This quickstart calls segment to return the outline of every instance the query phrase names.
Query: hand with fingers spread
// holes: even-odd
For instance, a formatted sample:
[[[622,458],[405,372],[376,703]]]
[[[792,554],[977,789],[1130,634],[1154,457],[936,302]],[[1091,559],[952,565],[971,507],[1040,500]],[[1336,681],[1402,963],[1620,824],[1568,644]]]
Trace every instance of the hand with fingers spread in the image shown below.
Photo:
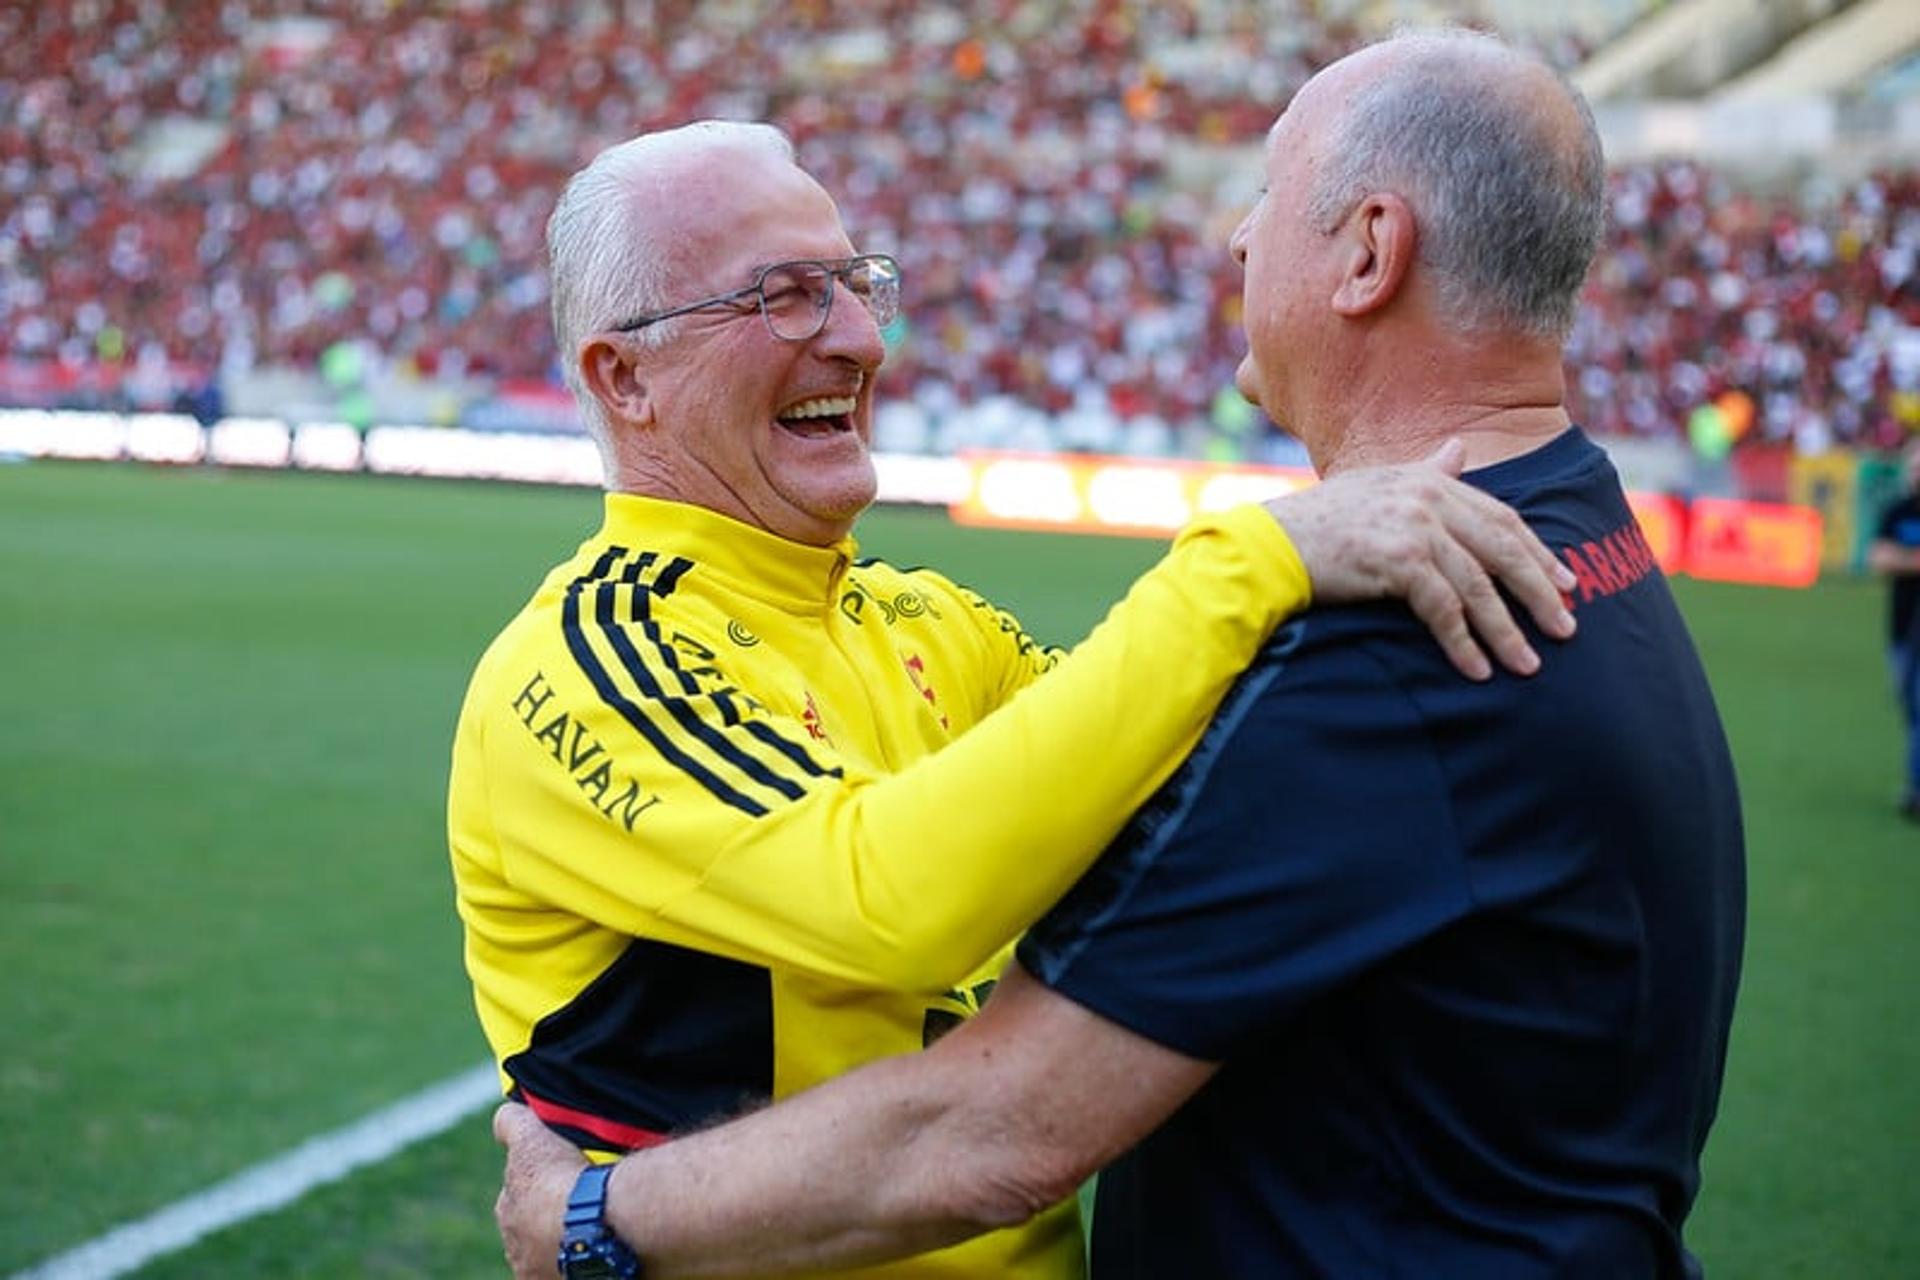
[[[516,1280],[549,1280],[558,1273],[556,1263],[569,1189],[586,1162],[580,1151],[548,1129],[527,1106],[509,1102],[498,1108],[493,1119],[493,1136],[508,1150],[504,1181],[494,1209],[506,1257]]]
[[[1347,471],[1302,491],[1269,501],[1266,507],[1287,531],[1308,571],[1317,605],[1400,597],[1431,630],[1456,668],[1471,679],[1484,680],[1493,674],[1483,643],[1510,672],[1531,676],[1541,663],[1496,587],[1502,584],[1546,636],[1564,640],[1576,627],[1563,595],[1576,584],[1573,575],[1509,507],[1458,479],[1464,457],[1461,442],[1452,439],[1420,463]]]

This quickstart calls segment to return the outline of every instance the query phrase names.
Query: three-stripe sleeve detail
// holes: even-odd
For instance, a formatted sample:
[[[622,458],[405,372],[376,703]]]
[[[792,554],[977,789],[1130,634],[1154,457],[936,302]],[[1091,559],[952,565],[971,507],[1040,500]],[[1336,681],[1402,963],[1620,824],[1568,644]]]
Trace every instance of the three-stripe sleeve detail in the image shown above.
[[[661,754],[662,758],[702,785],[718,799],[756,818],[769,811],[763,804],[739,792],[676,746],[645,712],[620,690],[591,646],[581,625],[579,599],[583,588],[598,579],[602,579],[619,556],[625,554],[624,548],[611,547],[588,573],[568,586],[563,606],[562,625],[569,651],[600,697]]]
[[[765,721],[742,716],[729,689],[719,689],[708,695],[726,726],[741,725],[752,736],[776,750],[812,777],[842,777],[844,771],[838,766],[826,770],[801,745],[785,737]],[[651,615],[649,599],[667,596],[692,563],[682,558],[675,558],[656,576],[651,593],[637,590],[632,608],[634,617],[666,666],[671,669],[689,694],[699,695],[698,683],[681,666],[672,645],[664,639]],[[731,740],[722,739],[732,751]]]
[[[569,651],[604,703],[613,709],[667,761],[726,804],[757,817],[770,812],[766,804],[728,781],[714,765],[721,761],[752,782],[790,801],[805,795],[805,784],[776,771],[774,759],[763,758],[725,728],[736,725],[791,766],[810,778],[842,777],[841,768],[824,768],[805,749],[759,719],[744,717],[727,689],[705,694],[662,634],[651,613],[651,600],[670,594],[693,562],[674,556],[662,566],[657,552],[640,552],[615,572],[628,549],[612,546],[566,589],[562,620]],[[718,727],[702,715],[700,699],[710,700],[721,723]],[[592,637],[596,635],[618,662],[604,662]],[[582,595],[591,590],[591,617],[583,616]],[[627,609],[620,609],[619,594],[623,587],[631,593]],[[712,759],[704,763],[697,756],[710,753]]]
[[[840,766],[825,769],[815,761],[803,746],[779,734],[771,725],[759,720],[746,720],[743,726],[748,733],[782,754],[811,776],[841,778],[844,772]]]
[[[637,651],[625,630],[614,621],[615,583],[602,583],[596,590],[595,620],[632,680],[648,698],[656,700],[690,737],[702,743],[755,781],[789,799],[798,799],[805,791],[798,783],[773,773],[761,760],[744,752],[729,736],[706,722],[688,699],[699,691],[692,678],[681,671],[641,603],[647,587],[634,586],[635,609],[642,614],[639,625],[656,654],[665,653],[661,663],[678,677],[683,688],[676,694],[663,691],[649,665]]]

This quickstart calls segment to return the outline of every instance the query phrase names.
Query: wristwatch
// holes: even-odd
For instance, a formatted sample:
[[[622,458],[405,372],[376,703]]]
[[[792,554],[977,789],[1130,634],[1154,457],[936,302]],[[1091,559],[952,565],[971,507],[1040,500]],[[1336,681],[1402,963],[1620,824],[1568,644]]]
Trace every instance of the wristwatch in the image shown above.
[[[568,1200],[557,1264],[560,1273],[569,1280],[641,1280],[643,1273],[640,1258],[617,1237],[605,1220],[606,1185],[616,1165],[612,1163],[586,1166],[579,1175]]]

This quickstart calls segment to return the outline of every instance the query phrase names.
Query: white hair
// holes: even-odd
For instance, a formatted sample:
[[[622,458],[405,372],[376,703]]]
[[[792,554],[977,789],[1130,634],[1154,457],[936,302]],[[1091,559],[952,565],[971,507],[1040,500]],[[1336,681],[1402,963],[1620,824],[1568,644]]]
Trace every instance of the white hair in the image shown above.
[[[644,187],[663,178],[669,170],[702,153],[725,149],[755,153],[775,162],[797,163],[793,144],[779,128],[761,123],[707,120],[640,136],[603,150],[566,184],[546,224],[553,326],[566,384],[573,394],[611,482],[615,464],[611,429],[601,405],[584,384],[578,361],[580,341],[591,332],[688,300],[671,297],[673,224],[656,216],[657,201],[641,198]],[[639,331],[640,340],[656,347],[672,335],[674,320]]]

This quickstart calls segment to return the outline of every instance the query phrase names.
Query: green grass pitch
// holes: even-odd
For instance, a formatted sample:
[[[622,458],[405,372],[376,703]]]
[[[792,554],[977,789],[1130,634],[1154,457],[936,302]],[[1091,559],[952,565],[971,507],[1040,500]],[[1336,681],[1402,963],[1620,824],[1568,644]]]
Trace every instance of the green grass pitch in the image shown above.
[[[478,1061],[484,1054],[462,976],[440,823],[447,743],[469,665],[540,574],[594,526],[598,498],[585,492],[390,480],[26,463],[0,468],[0,1178],[0,1275],[87,1239]],[[1920,832],[1892,815],[1899,737],[1882,670],[1879,591],[1844,580],[1799,593],[1682,582],[1677,586],[1716,684],[1742,773],[1752,858],[1751,939],[1725,1099],[1690,1237],[1715,1276],[1866,1280],[1920,1275]],[[489,1215],[498,1166],[481,1116],[452,1133],[146,1269],[145,1277],[474,1277],[501,1273]],[[936,565],[1015,608],[1042,638],[1072,641],[1158,551],[1149,543],[958,530],[933,513],[877,512],[861,528],[868,552]]]

